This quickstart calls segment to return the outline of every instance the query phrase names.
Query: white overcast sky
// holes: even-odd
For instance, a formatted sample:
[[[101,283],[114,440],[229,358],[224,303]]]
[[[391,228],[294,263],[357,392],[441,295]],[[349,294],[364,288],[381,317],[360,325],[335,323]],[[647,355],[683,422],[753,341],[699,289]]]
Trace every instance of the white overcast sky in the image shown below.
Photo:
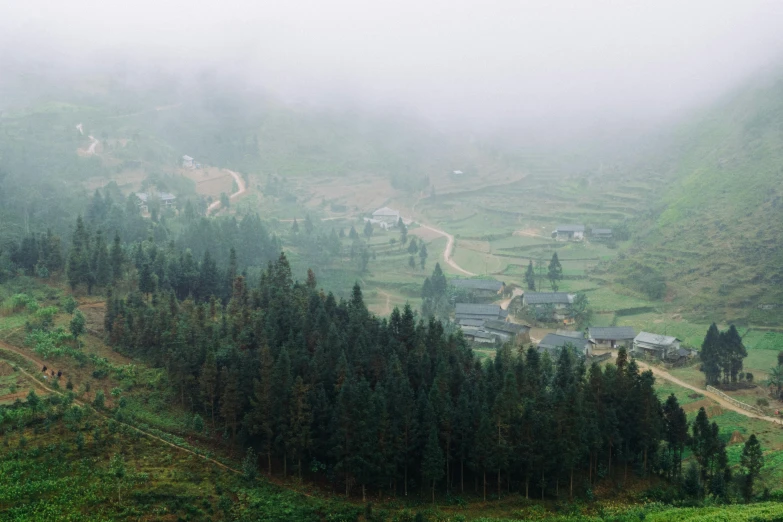
[[[758,71],[772,67],[783,57],[783,0],[620,0],[515,0],[447,1],[407,0],[229,1],[71,0],[0,0],[0,51],[7,55],[47,55],[62,63],[79,63],[107,53],[129,54],[146,62],[196,71],[206,67],[240,77],[249,84],[269,89],[290,100],[365,104],[386,107],[405,107],[441,121],[462,121],[477,125],[596,119],[647,119],[661,117],[713,98]]]

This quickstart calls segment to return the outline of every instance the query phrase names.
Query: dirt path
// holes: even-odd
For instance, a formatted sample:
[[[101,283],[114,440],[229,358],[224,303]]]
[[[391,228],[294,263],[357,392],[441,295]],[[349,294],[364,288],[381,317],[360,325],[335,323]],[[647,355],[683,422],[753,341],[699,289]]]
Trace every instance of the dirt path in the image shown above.
[[[390,294],[384,291],[378,289],[378,293],[385,296],[386,297],[385,308],[384,313],[381,315],[389,315],[392,311],[390,303]]]
[[[709,391],[697,387],[687,383],[673,376],[669,373],[659,368],[651,366],[637,360],[637,363],[640,369],[651,370],[654,375],[696,392],[709,398],[719,403],[724,408],[741,414],[745,416],[783,425],[783,421],[772,417],[755,414],[734,405],[722,398],[718,395]]]
[[[523,290],[520,288],[515,288],[512,293],[512,295],[510,298],[499,301],[497,303],[503,310],[507,310],[510,303],[514,298],[523,295]]]
[[[77,150],[77,153],[83,156],[90,156],[96,154],[96,147],[100,142],[91,135],[87,137],[92,141],[88,148],[85,149],[81,148]],[[80,123],[78,127],[81,133],[82,130]]]
[[[164,444],[188,453],[238,474],[243,473],[218,461],[172,443],[129,424],[115,420],[115,421]],[[7,351],[12,352],[23,357],[29,361],[41,366],[43,365],[43,361],[8,343],[0,341],[0,351]],[[65,396],[63,392],[51,388],[46,384],[30,373],[17,365],[18,371],[29,378],[40,388],[54,394]],[[74,398],[74,403],[93,409],[97,414],[107,420],[113,420],[111,417],[95,409],[89,404],[78,399]]]
[[[445,262],[454,269],[468,276],[475,276],[476,274],[466,270],[459,266],[452,258],[452,254],[454,246],[454,236],[442,230],[420,223],[419,224],[421,227],[429,230],[446,237],[447,239],[447,243],[442,256]]]
[[[230,196],[230,200],[234,200],[246,192],[246,185],[244,180],[241,175],[235,172],[228,169],[224,169],[233,177],[236,182],[238,187],[238,191],[234,193]],[[207,209],[207,214],[209,214],[216,210],[220,207],[220,201],[218,200],[209,205]]]

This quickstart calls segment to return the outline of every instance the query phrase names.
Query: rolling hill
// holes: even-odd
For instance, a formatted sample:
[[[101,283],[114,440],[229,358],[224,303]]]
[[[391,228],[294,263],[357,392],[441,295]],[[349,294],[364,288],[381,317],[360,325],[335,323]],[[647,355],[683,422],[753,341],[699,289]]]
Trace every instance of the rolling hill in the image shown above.
[[[743,319],[756,323],[778,323],[783,309],[783,249],[780,241],[783,234],[783,75],[778,74],[745,86],[676,131],[668,151],[668,184],[661,197],[651,203],[651,210],[638,219],[636,245],[627,258],[619,262],[620,271],[645,269],[662,276],[667,286],[665,298],[708,320]]]

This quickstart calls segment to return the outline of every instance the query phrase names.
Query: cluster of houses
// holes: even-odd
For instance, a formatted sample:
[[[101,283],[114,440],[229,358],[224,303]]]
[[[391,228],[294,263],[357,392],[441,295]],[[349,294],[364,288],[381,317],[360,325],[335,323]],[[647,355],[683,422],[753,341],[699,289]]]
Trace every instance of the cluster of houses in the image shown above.
[[[464,336],[469,340],[479,344],[490,344],[510,342],[517,344],[530,343],[530,326],[508,322],[508,311],[496,304],[457,303],[455,309],[455,321],[461,328]]]
[[[586,228],[584,225],[576,224],[570,224],[568,225],[559,225],[551,234],[553,238],[559,241],[580,241],[584,240],[586,233]],[[608,240],[612,239],[612,228],[592,228],[590,231],[590,237],[594,240]]]
[[[675,337],[645,332],[636,333],[632,327],[590,327],[587,332],[559,330],[555,333],[547,334],[538,345],[539,352],[548,352],[554,356],[564,347],[569,346],[582,356],[592,357],[594,349],[611,350],[625,347],[631,354],[651,359],[657,359],[670,362],[677,362],[689,359],[695,355],[694,351],[681,347],[681,341]]]
[[[681,341],[675,337],[645,332],[636,332],[633,327],[618,326],[614,327],[591,327],[584,331],[576,331],[561,329],[547,335],[538,343],[537,348],[540,353],[549,352],[554,358],[564,347],[570,347],[578,354],[588,359],[594,356],[594,349],[606,353],[624,346],[632,355],[672,362],[679,362],[692,358],[696,353],[681,346]],[[521,345],[530,343],[530,325],[509,322],[509,312],[497,304],[455,303],[455,320],[468,340],[478,344],[492,344],[510,342]],[[563,292],[528,292],[522,296],[523,305],[533,308],[547,306],[556,319],[566,319],[568,308],[573,304],[575,295]],[[495,298],[503,292],[505,284],[501,281],[473,279],[452,279],[448,282],[454,287],[479,292],[483,297]]]

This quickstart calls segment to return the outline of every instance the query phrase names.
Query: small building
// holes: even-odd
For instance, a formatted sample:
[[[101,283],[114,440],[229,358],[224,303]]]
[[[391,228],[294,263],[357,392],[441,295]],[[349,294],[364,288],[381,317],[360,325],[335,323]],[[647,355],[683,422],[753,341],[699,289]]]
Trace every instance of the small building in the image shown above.
[[[609,240],[613,237],[611,228],[593,228],[591,232],[591,236],[593,240]]]
[[[465,332],[464,333],[465,338],[476,343],[483,344],[495,344],[496,340],[495,336],[487,332],[480,330],[477,331]]]
[[[568,346],[572,347],[579,356],[587,357],[592,354],[592,342],[588,339],[581,339],[570,336],[566,336],[550,333],[545,336],[538,345],[538,349],[539,353],[548,352],[552,357],[556,357],[562,349]]]
[[[396,225],[396,223],[392,223],[385,221],[372,218],[366,218],[365,216],[364,221],[369,223],[373,226],[377,226],[384,230],[388,230],[394,228]]]
[[[648,357],[660,359],[666,359],[678,356],[680,348],[680,340],[674,337],[645,332],[641,332],[633,339],[632,353],[636,355],[644,355]]]
[[[518,324],[500,320],[489,320],[484,322],[483,326],[483,330],[495,336],[501,342],[512,342],[515,344],[525,344],[530,343],[530,326],[522,324]]]
[[[626,348],[630,348],[636,335],[635,330],[631,327],[591,327],[588,331],[588,336],[598,346],[610,348],[614,349],[621,346]]]
[[[174,206],[177,197],[170,193],[165,192],[161,192],[156,194],[140,193],[136,193],[135,195],[138,200],[138,207],[144,212],[148,212],[149,202],[151,198],[155,198],[159,199],[162,206],[169,207]]]
[[[584,225],[559,225],[552,233],[552,237],[558,240],[565,240],[580,241],[584,239],[585,227]]]
[[[184,168],[195,168],[194,158],[191,157],[187,155],[182,156],[183,163],[182,164]]]
[[[466,319],[470,319],[486,321],[491,320],[497,320],[506,321],[508,315],[508,311],[502,309],[499,305],[492,304],[457,303],[455,309],[455,321],[459,323]]]
[[[567,311],[573,303],[575,295],[564,292],[526,292],[522,297],[523,306],[534,308],[552,307],[553,319],[562,320],[568,316]]]
[[[502,294],[505,288],[505,283],[497,280],[479,279],[460,279],[457,278],[449,280],[449,284],[455,288],[467,290],[472,292],[479,296],[492,297]]]
[[[466,334],[470,332],[474,332],[482,329],[486,321],[483,319],[472,319],[464,318],[457,321],[457,323],[460,327],[462,331]]]
[[[386,223],[387,226],[392,226],[396,225],[399,221],[401,216],[399,211],[385,207],[384,207],[374,211],[371,218],[379,223]]]

